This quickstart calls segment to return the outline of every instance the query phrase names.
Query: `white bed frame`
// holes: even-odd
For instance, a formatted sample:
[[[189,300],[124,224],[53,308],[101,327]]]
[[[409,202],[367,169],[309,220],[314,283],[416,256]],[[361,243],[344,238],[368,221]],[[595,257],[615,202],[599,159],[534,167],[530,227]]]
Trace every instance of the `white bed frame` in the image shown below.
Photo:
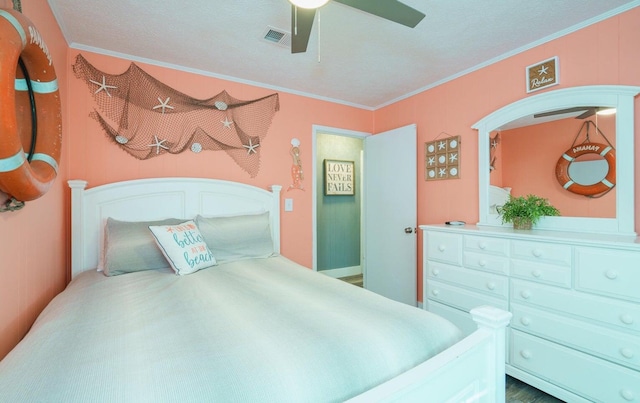
[[[68,180],[71,191],[71,268],[72,278],[84,271],[96,269],[98,263],[103,237],[105,220],[109,217],[125,221],[138,221],[155,220],[172,217],[190,219],[199,214],[207,216],[245,214],[269,211],[275,251],[280,252],[280,196],[281,186],[273,185],[269,191],[245,184],[213,179],[183,178],[157,178],[126,181],[85,189],[88,182],[81,180]],[[400,375],[350,400],[350,402],[394,401],[437,402],[505,402],[505,329],[511,317],[509,312],[486,306],[471,310],[472,319],[478,324],[478,330],[458,343],[427,361]]]

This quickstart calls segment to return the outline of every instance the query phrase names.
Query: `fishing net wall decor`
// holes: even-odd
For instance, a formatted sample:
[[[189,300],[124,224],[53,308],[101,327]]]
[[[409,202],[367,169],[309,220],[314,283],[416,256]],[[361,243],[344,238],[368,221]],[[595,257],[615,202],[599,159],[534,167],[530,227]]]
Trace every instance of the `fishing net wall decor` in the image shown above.
[[[246,101],[233,98],[225,90],[209,99],[195,99],[162,83],[132,63],[124,73],[117,75],[107,74],[94,68],[82,55],[78,55],[72,68],[77,78],[83,80],[91,92],[100,112],[96,109],[89,115],[98,122],[108,137],[118,146],[137,159],[144,160],[167,153],[176,154],[187,150],[196,153],[206,150],[223,150],[243,169],[253,178],[257,175],[260,165],[260,147],[275,114],[279,109],[279,99],[277,93],[258,99]]]

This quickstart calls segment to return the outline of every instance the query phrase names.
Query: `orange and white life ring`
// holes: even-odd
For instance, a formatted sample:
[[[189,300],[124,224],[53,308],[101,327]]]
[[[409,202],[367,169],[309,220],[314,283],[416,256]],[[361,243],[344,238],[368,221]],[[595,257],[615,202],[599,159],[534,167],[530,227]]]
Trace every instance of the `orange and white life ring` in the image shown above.
[[[12,10],[0,9],[0,106],[0,182],[0,190],[18,200],[25,201],[37,199],[47,192],[57,176],[62,140],[61,105],[57,79],[49,51],[40,34],[31,22],[19,12]],[[29,99],[28,86],[21,70],[16,68],[21,57],[28,72],[35,102],[35,110],[37,118],[37,140],[33,154],[29,156],[24,153],[23,144],[27,142],[31,132],[31,125],[27,123],[25,117],[31,117],[32,108]]]
[[[615,151],[613,147],[607,144],[595,143],[583,143],[574,146],[563,154],[559,159],[556,166],[556,176],[560,184],[566,189],[574,193],[587,196],[596,195],[607,191],[611,189],[615,186],[616,176],[616,168]],[[569,175],[568,170],[570,165],[576,158],[586,154],[597,154],[603,157],[607,161],[609,168],[607,174],[600,182],[590,185],[582,185],[574,182]]]

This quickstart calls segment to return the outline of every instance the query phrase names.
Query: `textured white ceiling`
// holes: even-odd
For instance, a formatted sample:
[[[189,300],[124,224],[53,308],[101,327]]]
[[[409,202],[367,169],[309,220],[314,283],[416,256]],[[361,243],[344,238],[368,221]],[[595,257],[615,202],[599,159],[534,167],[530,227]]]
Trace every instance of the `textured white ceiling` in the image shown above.
[[[68,44],[74,48],[125,57],[132,60],[146,62],[329,100],[370,109],[374,109],[555,37],[639,5],[639,0],[402,0],[407,4],[425,13],[426,17],[414,30],[332,1],[321,9],[312,32],[307,53],[297,54],[262,39],[267,25],[290,32],[290,5],[287,0],[48,0]]]

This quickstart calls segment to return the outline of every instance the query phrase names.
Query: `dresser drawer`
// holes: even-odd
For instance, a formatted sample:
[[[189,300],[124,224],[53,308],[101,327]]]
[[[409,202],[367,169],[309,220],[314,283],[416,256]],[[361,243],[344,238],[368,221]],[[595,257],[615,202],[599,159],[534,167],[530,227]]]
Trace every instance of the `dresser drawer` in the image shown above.
[[[588,355],[511,329],[511,341],[510,364],[533,374],[543,379],[551,379],[554,383],[582,396],[590,401],[611,403],[637,401],[640,397],[640,373]]]
[[[559,286],[567,288],[571,288],[572,283],[571,268],[567,266],[559,266],[533,262],[524,260],[513,260],[511,263],[511,276],[547,284]]]
[[[640,304],[615,300],[608,298],[567,290],[526,281],[511,279],[511,301],[528,305],[532,305],[581,317],[587,320],[594,321],[610,325],[629,331],[640,332]]]
[[[471,251],[494,254],[502,256],[508,256],[508,239],[485,237],[480,236],[464,235],[464,250]]]
[[[488,273],[479,272],[458,267],[435,262],[428,262],[428,270],[427,274],[430,279],[435,279],[451,283],[475,290],[500,298],[507,299],[509,287],[508,284],[508,278],[504,276]]]
[[[543,337],[591,354],[616,362],[636,370],[640,369],[640,337],[622,332],[609,330],[597,325],[589,324],[582,321],[565,317],[517,304],[511,304],[511,310],[513,317],[510,327],[529,333]]]
[[[425,293],[425,299],[429,299],[435,301],[460,309],[467,312],[476,307],[483,305],[491,305],[504,310],[508,310],[508,304],[506,300],[499,298],[493,297],[480,293],[468,290],[438,281],[429,279],[427,283],[427,289]]]
[[[463,265],[468,268],[498,273],[508,275],[509,273],[509,258],[487,254],[464,251],[463,255]]]
[[[582,248],[576,248],[576,289],[603,295],[635,301],[640,301],[640,253],[604,249]]]
[[[435,232],[426,232],[426,247],[427,259],[432,260],[459,265],[461,264],[462,235],[436,232]]]
[[[511,256],[514,258],[528,260],[541,263],[565,266],[570,266],[572,261],[572,253],[571,246],[551,243],[535,242],[514,240],[511,244]]]

